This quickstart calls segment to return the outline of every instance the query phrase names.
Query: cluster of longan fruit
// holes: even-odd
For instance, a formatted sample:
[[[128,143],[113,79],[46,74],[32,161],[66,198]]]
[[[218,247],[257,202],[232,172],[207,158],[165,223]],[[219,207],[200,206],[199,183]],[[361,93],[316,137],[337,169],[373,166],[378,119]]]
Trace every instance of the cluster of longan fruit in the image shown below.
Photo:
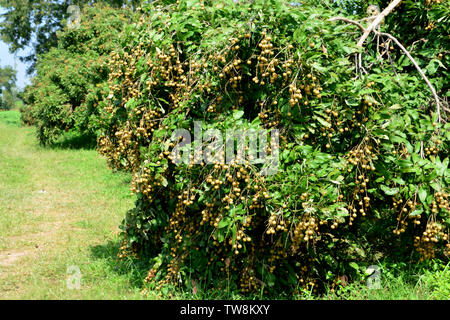
[[[133,246],[134,247],[130,247],[126,241],[123,241],[119,249],[117,256],[119,260],[123,260],[128,257],[136,259],[140,258],[138,256],[137,248]]]
[[[284,81],[285,85],[287,83],[289,79],[292,74],[292,72],[291,68],[294,64],[294,60],[292,58],[288,58],[286,61],[282,62],[283,73],[282,74]],[[292,45],[288,45],[288,49],[292,49],[293,47]]]
[[[253,269],[245,269],[239,281],[240,291],[245,294],[250,292],[257,291],[261,286],[260,281],[259,283],[256,277]]]
[[[366,172],[375,171],[375,167],[373,163],[373,160],[375,156],[375,151],[371,145],[365,144],[367,145],[361,145],[354,149],[349,151],[346,157],[347,161],[346,165],[348,172],[352,172],[352,169],[350,168],[350,164],[354,166],[358,169],[364,170]],[[362,187],[366,187],[362,183],[365,183],[365,179],[359,179],[361,182]],[[369,139],[367,136],[364,140],[367,142]]]
[[[308,265],[312,265],[314,261],[311,257],[306,260],[301,262],[302,265],[298,271],[296,275],[296,276],[298,280],[298,284],[300,288],[310,292],[312,292],[316,294],[318,291],[318,281],[312,276],[311,269],[308,268]]]
[[[150,201],[152,200],[152,194],[155,189],[154,188],[154,179],[152,174],[149,168],[144,167],[142,171],[144,172],[137,172],[133,175],[131,191],[134,193],[139,192],[147,196]]]
[[[294,106],[298,104],[299,102],[303,97],[300,89],[296,87],[297,86],[293,83],[289,85],[289,90],[290,98],[289,102],[290,106]],[[290,116],[290,114],[287,115]]]
[[[357,218],[358,214],[359,214],[364,217],[365,217],[369,209],[370,205],[370,199],[371,198],[366,195],[364,195],[364,197],[356,192],[355,194],[354,192],[354,197],[352,202],[353,203],[348,206],[350,216],[349,220],[349,224],[352,225],[352,222]],[[364,181],[368,181],[368,179],[364,179]],[[363,177],[361,174],[359,177]],[[365,183],[367,182],[362,182]]]
[[[440,4],[444,2],[444,0],[426,0],[426,4],[428,5],[435,4]]]
[[[234,249],[234,254],[238,255],[243,247],[243,246],[239,241],[245,242],[249,242],[251,241],[251,237],[247,236],[243,230],[244,229],[241,229],[237,231],[237,234],[236,239],[233,243],[233,239],[229,239],[228,242],[232,249]]]
[[[443,241],[449,241],[449,236],[442,224],[435,222],[429,222],[426,227],[425,231],[423,232],[421,237],[416,236],[414,240],[414,245],[421,256],[421,260],[425,260],[430,259],[435,257],[436,253],[436,243]],[[449,247],[448,243],[444,251]]]
[[[279,117],[280,113],[278,109],[273,110],[275,111],[267,110],[263,110],[263,108],[264,102],[260,102],[259,104],[261,108],[261,112],[258,113],[258,116],[261,121],[262,125],[266,128],[272,128],[278,126],[280,123]],[[268,149],[270,149],[269,146]]]
[[[349,152],[346,157],[347,161],[342,169],[350,172],[355,171],[355,188],[353,192],[353,198],[351,203],[348,208],[350,213],[349,224],[350,226],[358,215],[366,216],[370,206],[370,198],[367,193],[367,191],[370,180],[369,173],[376,170],[373,161],[375,156],[375,152],[372,146],[368,144],[370,137],[366,137],[358,147],[350,151]],[[354,165],[354,168],[350,167]]]
[[[98,152],[106,157],[108,161],[108,165],[113,168],[118,168],[123,170],[128,171],[134,172],[140,165],[140,154],[138,145],[132,142],[132,140],[126,140],[129,138],[128,133],[121,142],[120,148],[115,138],[114,140],[109,136],[104,135],[100,135],[98,139]],[[121,161],[124,160],[125,164]]]
[[[267,80],[271,83],[274,83],[278,76],[276,72],[276,68],[279,62],[278,58],[271,58],[275,53],[275,48],[271,42],[272,38],[264,32],[262,34],[263,38],[258,46],[261,50],[260,55],[257,56],[257,62],[256,73],[252,80],[256,84],[263,86],[265,85]],[[247,60],[247,64],[251,64],[251,60]]]
[[[285,225],[285,221],[281,219],[279,221],[279,218],[276,213],[272,213],[268,220],[268,227],[266,231],[267,234],[270,235],[275,234],[276,231],[280,231],[284,232],[287,231],[287,225]],[[280,217],[282,216],[281,214]]]
[[[309,84],[304,84],[300,85],[300,89],[304,89],[306,94],[308,95],[312,95],[319,99],[321,98],[321,92],[323,89],[318,82],[318,80],[316,76],[311,73],[306,74],[306,81],[311,81],[311,83]],[[307,101],[306,100],[303,104],[308,105]]]
[[[136,137],[139,138],[149,139],[154,131],[158,129],[159,125],[158,120],[162,115],[160,110],[147,110],[144,108],[140,108],[142,109],[137,109],[136,114],[139,118],[139,115],[141,118],[139,122],[139,126],[134,129],[136,133]]]
[[[431,211],[432,213],[436,213],[441,210],[444,210],[448,212],[450,211],[450,207],[448,199],[449,196],[450,195],[444,192],[436,192],[434,195],[433,200],[431,206]]]
[[[432,155],[436,155],[439,151],[439,150],[436,146],[432,146],[430,147],[426,147],[424,150],[426,155],[428,156]]]
[[[155,278],[157,272],[158,271],[153,268],[151,268],[148,272],[146,278],[144,280],[145,283],[149,283],[150,282]]]
[[[417,205],[415,201],[411,200],[405,201],[401,198],[397,199],[393,198],[393,206],[394,210],[398,210],[397,225],[393,232],[395,235],[399,235],[405,232],[408,225],[407,218],[413,219],[413,224],[420,225],[421,215],[415,215],[413,216],[409,214],[414,211]]]
[[[317,218],[313,217],[304,217],[301,221],[296,224],[293,232],[292,239],[291,249],[292,253],[296,253],[299,249],[302,243],[307,243],[315,238],[319,231],[319,222]]]
[[[429,23],[425,28],[425,30],[430,31],[434,29],[436,27],[434,23],[433,22],[429,22]]]

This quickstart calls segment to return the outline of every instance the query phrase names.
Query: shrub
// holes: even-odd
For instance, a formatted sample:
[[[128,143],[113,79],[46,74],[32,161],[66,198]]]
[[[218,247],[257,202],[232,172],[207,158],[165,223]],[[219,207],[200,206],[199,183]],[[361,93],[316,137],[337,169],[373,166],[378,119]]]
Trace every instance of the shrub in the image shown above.
[[[305,289],[317,291],[327,283],[336,282],[339,275],[351,274],[354,263],[369,264],[387,255],[399,260],[446,256],[449,250],[448,158],[449,124],[437,121],[430,91],[415,69],[400,68],[396,59],[393,71],[390,60],[376,58],[377,44],[367,44],[363,63],[368,74],[355,73],[354,54],[359,35],[351,25],[327,20],[339,13],[312,0],[295,8],[278,1],[181,1],[163,6],[146,6],[139,22],[128,27],[120,39],[121,49],[112,52],[109,65],[108,96],[102,103],[99,151],[106,156],[111,168],[133,172],[132,190],[137,193],[136,207],[128,212],[122,224],[125,241],[121,257],[131,253],[154,258],[147,280],[154,278],[161,284],[171,282],[189,286],[192,279],[206,287],[223,288],[227,285],[247,293],[260,290],[294,292]],[[273,175],[261,175],[262,164],[243,163],[177,164],[172,152],[179,142],[171,139],[172,132],[181,128],[194,133],[194,121],[202,121],[204,129],[279,129],[279,170]],[[432,83],[446,84],[441,72]]]
[[[32,85],[27,87],[25,97],[28,107],[23,110],[23,122],[37,125],[38,140],[43,144],[50,144],[66,131],[73,129],[81,134],[96,134],[96,120],[98,113],[98,102],[103,99],[101,87],[108,77],[106,65],[109,53],[116,46],[115,41],[124,26],[129,22],[130,12],[125,9],[115,9],[105,6],[95,5],[83,9],[81,22],[79,28],[67,28],[58,33],[58,47],[52,48],[49,52],[39,56],[37,64],[37,76],[32,80]]]

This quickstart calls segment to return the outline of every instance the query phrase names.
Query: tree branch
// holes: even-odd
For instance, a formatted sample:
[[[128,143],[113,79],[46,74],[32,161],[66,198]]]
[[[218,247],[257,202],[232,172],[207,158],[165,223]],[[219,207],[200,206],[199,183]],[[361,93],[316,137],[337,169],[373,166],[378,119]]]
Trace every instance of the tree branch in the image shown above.
[[[431,83],[422,70],[415,60],[403,45],[399,41],[399,40],[390,34],[380,32],[376,30],[370,30],[376,34],[387,37],[396,43],[398,47],[402,50],[418,71],[419,73],[430,89],[434,98],[436,105],[436,109],[437,119],[440,124],[442,122],[440,106],[439,98],[434,88]],[[328,20],[331,21],[338,21],[336,20],[344,21],[351,24],[358,26],[364,34],[370,29],[366,29],[358,22],[347,18],[341,17],[335,17]]]
[[[434,88],[429,80],[425,75],[420,67],[415,60],[402,44],[400,43],[398,39],[391,35],[387,33],[376,32],[383,36],[387,37],[394,41],[397,45],[405,54],[410,60],[413,64],[430,89],[432,93],[436,103],[436,107],[437,119],[439,123],[442,121],[441,116],[440,109],[440,105],[439,98]]]
[[[337,20],[343,21],[348,23],[353,24],[357,26],[361,29],[362,32],[365,32],[366,29],[358,22],[344,17],[332,17],[334,18],[330,18],[328,21],[332,22],[335,21],[339,21]]]
[[[402,0],[393,0],[373,21],[365,31],[360,39],[357,44],[358,47],[362,47],[365,41],[371,32],[375,30],[375,29],[388,14],[393,11],[394,8],[400,4]]]

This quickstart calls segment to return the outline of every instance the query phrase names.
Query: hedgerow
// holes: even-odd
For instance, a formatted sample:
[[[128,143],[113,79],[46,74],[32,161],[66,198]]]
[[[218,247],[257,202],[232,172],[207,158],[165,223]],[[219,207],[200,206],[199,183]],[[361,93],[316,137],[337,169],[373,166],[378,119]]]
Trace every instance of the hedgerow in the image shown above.
[[[137,195],[136,207],[127,213],[122,225],[125,241],[120,256],[137,255],[153,263],[146,280],[188,286],[198,283],[207,288],[239,289],[244,293],[263,291],[293,293],[308,289],[318,293],[325,285],[335,285],[341,275],[350,274],[355,263],[369,265],[382,258],[412,261],[434,257],[448,259],[450,249],[449,238],[448,166],[449,126],[446,120],[447,101],[440,99],[440,118],[433,97],[423,78],[386,37],[370,38],[361,50],[356,45],[361,34],[358,28],[342,21],[328,21],[344,11],[323,6],[321,1],[303,1],[300,6],[287,5],[280,1],[181,1],[142,6],[140,22],[128,26],[118,40],[121,47],[110,54],[108,85],[101,106],[99,148],[112,168],[133,173],[132,189]],[[195,121],[201,121],[203,130],[277,129],[280,148],[277,173],[270,175],[260,174],[264,164],[215,162],[211,164],[178,163],[172,152],[179,142],[171,138],[176,129],[185,129],[194,134]],[[437,55],[445,50],[445,33],[440,35],[441,43],[423,47],[420,62],[430,65],[427,74],[438,95],[443,97],[448,86],[447,57]],[[431,8],[438,28],[449,28],[436,17],[446,17],[449,9],[444,5],[421,0],[419,9]],[[418,8],[408,3],[395,10],[407,12],[406,17],[419,15]],[[274,148],[268,147],[269,156],[277,156]],[[360,51],[361,63],[354,63]],[[423,27],[420,32],[433,32]]]
[[[81,14],[82,18],[79,27],[73,28],[66,28],[57,34],[58,38],[58,47],[52,48],[49,52],[39,56],[37,64],[37,74],[32,81],[32,85],[28,86],[25,95],[27,107],[22,113],[22,122],[26,124],[36,124],[38,140],[43,144],[51,144],[66,131],[73,130],[80,134],[96,134],[96,127],[99,101],[103,100],[102,89],[109,73],[105,67],[110,52],[117,47],[115,41],[121,31],[130,21],[132,13],[124,9],[116,9],[105,6],[96,5],[84,9]]]

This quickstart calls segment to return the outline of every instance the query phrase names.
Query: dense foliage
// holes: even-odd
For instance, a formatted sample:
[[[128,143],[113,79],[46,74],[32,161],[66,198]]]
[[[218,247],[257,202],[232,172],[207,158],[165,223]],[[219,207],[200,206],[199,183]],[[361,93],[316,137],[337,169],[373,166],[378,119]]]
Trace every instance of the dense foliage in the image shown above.
[[[25,97],[28,106],[22,111],[22,122],[29,124],[35,124],[38,129],[38,139],[43,144],[48,144],[53,142],[64,132],[74,128],[78,133],[94,134],[96,129],[95,124],[95,119],[98,113],[98,102],[102,99],[102,84],[106,82],[108,75],[106,64],[109,54],[116,46],[115,40],[125,25],[129,23],[130,12],[97,5],[92,7],[88,7],[82,13],[83,18],[79,28],[67,28],[58,34],[58,46],[52,49],[47,53],[40,56],[37,65],[37,76],[33,78],[32,84],[26,88]]]
[[[427,75],[431,76],[431,80],[435,87],[441,91],[441,95],[448,98],[449,94],[448,87],[448,83],[445,82],[450,76],[448,68],[450,40],[448,36],[450,19],[449,12],[449,5],[448,1],[438,0],[433,0],[417,1],[407,0],[402,2],[384,20],[381,27],[382,31],[385,30],[400,39],[402,44],[406,47]],[[395,70],[399,70],[405,73],[410,72],[416,76],[416,71],[410,60],[391,42],[388,46],[392,49],[383,56],[388,64],[391,58],[395,63]],[[348,0],[343,0],[344,5],[342,7],[347,8],[347,14],[357,11],[360,16],[365,16],[368,6],[372,4],[378,4],[380,8],[386,8],[391,1],[389,0],[381,0],[366,2]]]
[[[71,5],[77,5],[81,9],[94,3],[101,4],[105,4],[120,8],[124,6],[133,7],[137,0],[99,0],[95,1],[79,0],[76,1],[68,0],[0,0],[0,6],[2,9],[0,27],[0,33],[2,40],[10,45],[10,51],[16,54],[27,54],[19,57],[23,61],[29,63],[28,71],[31,72],[35,71],[38,54],[39,55],[46,53],[52,48],[57,46],[58,41],[57,32],[62,30],[65,26],[66,19],[75,13],[67,9]]]
[[[1,93],[0,102],[0,109],[11,109],[14,105],[15,97],[16,70],[9,66],[4,67],[0,67],[0,95]]]
[[[450,250],[448,229],[450,225],[448,194],[449,128],[445,118],[446,101],[441,100],[443,120],[438,121],[431,92],[417,71],[388,39],[369,38],[364,49],[363,68],[355,68],[354,54],[360,33],[356,26],[327,20],[350,8],[341,6],[335,11],[317,1],[305,1],[299,6],[288,6],[279,1],[180,1],[169,5],[146,7],[139,23],[131,25],[121,36],[121,49],[111,53],[108,97],[103,103],[99,149],[109,160],[110,167],[133,172],[132,190],[138,195],[136,207],[127,214],[122,226],[126,239],[121,257],[131,252],[153,256],[154,265],[147,278],[189,286],[196,281],[205,287],[238,288],[245,293],[261,290],[293,292],[305,289],[319,290],[325,283],[336,283],[339,275],[348,274],[359,264],[371,264],[382,258],[414,261],[434,257],[447,258]],[[194,133],[194,121],[202,121],[204,130],[212,128],[220,130],[254,128],[279,129],[279,171],[273,175],[260,175],[262,165],[249,163],[176,164],[171,152],[178,142],[171,139],[172,132],[181,127]],[[425,17],[420,10],[424,8],[441,33],[420,46],[420,62],[441,97],[448,86],[446,46],[448,27],[442,19],[448,15],[449,7],[421,0],[419,6],[408,2],[400,8],[403,17]],[[422,35],[434,36],[433,29],[419,29]],[[396,24],[387,18],[382,29]],[[398,37],[403,40],[403,32],[392,27]],[[409,44],[415,35],[409,32],[405,39]]]

